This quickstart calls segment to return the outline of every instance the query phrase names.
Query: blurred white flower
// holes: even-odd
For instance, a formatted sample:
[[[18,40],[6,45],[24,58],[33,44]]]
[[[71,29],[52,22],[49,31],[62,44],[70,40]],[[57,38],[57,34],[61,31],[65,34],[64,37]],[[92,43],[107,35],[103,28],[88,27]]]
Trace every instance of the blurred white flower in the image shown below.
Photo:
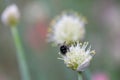
[[[78,13],[72,12],[74,13],[64,13],[60,16],[56,18],[56,19],[52,21],[52,24],[49,30],[50,32],[49,36],[48,34],[50,41],[56,42],[54,43],[56,44],[61,44],[65,42],[70,43],[68,42],[78,41],[82,40],[84,38],[85,32],[84,25],[85,27],[86,21],[84,17],[77,14]]]
[[[84,42],[84,44],[77,42],[76,42],[70,46],[67,50],[65,54],[64,52],[64,54],[60,52],[59,55],[60,53],[61,58],[58,58],[65,61],[63,62],[67,65],[66,66],[74,70],[79,71],[84,71],[84,68],[85,70],[87,66],[88,67],[91,60],[93,56],[94,54],[95,56],[95,50],[91,50],[91,46],[88,47],[90,48],[87,48],[88,44],[88,42]]]
[[[23,16],[24,16],[23,18],[24,18],[25,21],[26,23],[31,25],[31,24],[35,24],[36,22],[44,22],[48,20],[50,14],[49,8],[47,3],[43,3],[44,2],[36,1],[36,0],[35,1],[34,0],[28,3],[24,6],[23,13],[25,14]],[[30,23],[32,23],[30,24]]]
[[[6,25],[13,26],[17,24],[19,20],[20,16],[20,13],[17,6],[15,5],[17,4],[13,4],[9,6],[3,11],[3,12],[1,16],[1,18],[2,22]]]

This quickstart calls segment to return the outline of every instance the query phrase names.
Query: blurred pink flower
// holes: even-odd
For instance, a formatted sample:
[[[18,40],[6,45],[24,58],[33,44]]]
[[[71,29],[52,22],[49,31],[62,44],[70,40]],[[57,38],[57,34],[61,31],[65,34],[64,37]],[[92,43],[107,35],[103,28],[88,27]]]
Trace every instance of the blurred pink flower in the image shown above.
[[[47,22],[41,22],[41,21],[37,23],[32,27],[27,29],[26,34],[26,38],[28,42],[29,46],[38,51],[40,50],[44,50],[44,48],[46,44],[46,40],[47,28]]]
[[[26,41],[31,48],[36,51],[40,52],[44,50],[46,46],[45,47],[46,43],[46,39],[47,27],[49,23],[48,24],[49,18],[49,13],[50,15],[49,8],[47,5],[47,3],[45,3],[38,1],[31,1],[30,3],[26,4],[23,11],[24,13],[23,17],[27,26],[26,29],[25,35]]]
[[[105,73],[100,72],[98,73],[93,74],[92,79],[93,80],[110,80],[107,74]]]

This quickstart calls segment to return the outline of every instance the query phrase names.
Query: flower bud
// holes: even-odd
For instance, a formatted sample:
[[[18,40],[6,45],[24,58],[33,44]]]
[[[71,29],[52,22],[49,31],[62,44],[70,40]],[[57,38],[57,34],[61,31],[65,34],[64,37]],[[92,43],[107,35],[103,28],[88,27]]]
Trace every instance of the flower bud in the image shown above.
[[[17,4],[13,4],[9,6],[3,11],[3,12],[1,16],[1,19],[4,24],[9,26],[13,26],[17,25],[18,22],[20,17],[20,13],[17,6],[15,5]]]

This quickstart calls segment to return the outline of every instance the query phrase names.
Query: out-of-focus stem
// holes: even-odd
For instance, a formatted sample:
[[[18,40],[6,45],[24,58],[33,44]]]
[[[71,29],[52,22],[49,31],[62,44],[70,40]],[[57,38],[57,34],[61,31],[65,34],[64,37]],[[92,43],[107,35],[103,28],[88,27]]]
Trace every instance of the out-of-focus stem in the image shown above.
[[[86,80],[91,80],[91,74],[89,69],[86,69],[83,73],[84,77],[85,75]]]
[[[17,27],[16,26],[12,26],[11,29],[12,34],[15,44],[17,50],[16,55],[18,60],[20,75],[21,73],[21,80],[30,80],[29,72],[28,71],[28,67],[27,67],[25,55],[21,45],[20,39],[18,34]]]
[[[83,80],[81,72],[78,72],[78,80]]]

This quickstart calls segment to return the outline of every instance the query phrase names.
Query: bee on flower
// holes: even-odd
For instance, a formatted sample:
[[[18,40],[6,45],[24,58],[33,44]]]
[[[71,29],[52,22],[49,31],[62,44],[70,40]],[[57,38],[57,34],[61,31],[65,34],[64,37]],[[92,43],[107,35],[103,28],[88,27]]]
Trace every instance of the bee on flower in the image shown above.
[[[56,44],[60,45],[60,50],[59,54],[61,57],[59,59],[63,60],[67,67],[68,67],[74,70],[79,72],[83,71],[89,66],[90,62],[95,54],[95,50],[91,50],[91,46],[88,47],[88,42],[84,42],[82,45],[81,41],[83,40],[85,33],[85,29],[86,19],[82,16],[81,16],[74,12],[70,13],[64,12],[66,13],[64,13],[60,16],[59,16],[54,20],[53,20],[50,30],[49,35],[49,39]]]
[[[13,5],[8,6],[3,12],[1,16],[1,19],[2,21],[5,25],[14,26],[18,23],[20,17],[20,13],[18,8],[16,4],[11,4]]]
[[[59,55],[62,57],[58,59],[60,59],[63,60],[67,67],[68,67],[76,71],[83,71],[88,67],[90,62],[92,58],[95,54],[95,50],[91,50],[91,46],[88,47],[88,42],[84,42],[83,44],[79,42],[73,42],[75,43],[69,46],[69,48],[66,44],[66,46],[64,45],[62,45],[62,46],[62,50],[60,46],[60,50]],[[64,49],[63,47],[64,46]]]
[[[82,16],[77,14],[78,13],[73,12],[69,13],[65,12],[60,16],[59,16],[55,19],[52,21],[51,26],[49,29],[49,33],[48,37],[49,35],[49,40],[55,43],[56,44],[63,44],[65,42],[69,44],[74,41],[80,41],[84,38],[85,32],[85,31],[84,27],[86,23],[86,19]]]

